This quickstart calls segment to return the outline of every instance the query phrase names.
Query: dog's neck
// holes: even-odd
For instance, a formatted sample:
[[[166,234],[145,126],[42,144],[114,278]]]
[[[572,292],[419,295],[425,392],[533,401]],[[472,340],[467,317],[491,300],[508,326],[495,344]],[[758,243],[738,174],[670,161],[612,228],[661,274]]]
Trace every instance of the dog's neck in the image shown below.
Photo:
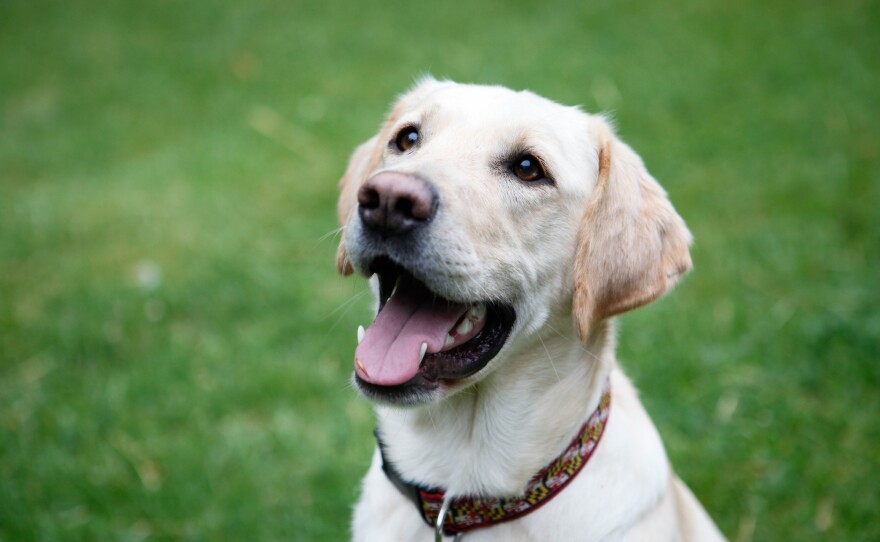
[[[445,488],[448,495],[477,495],[506,496],[518,494],[535,473],[555,458],[566,446],[599,402],[604,384],[614,365],[614,337],[613,320],[597,324],[586,344],[580,341],[569,324],[558,327],[545,327],[551,331],[524,345],[517,345],[517,353],[479,383],[438,403],[412,409],[377,407],[380,430],[386,445],[388,457],[405,479],[423,486]]]

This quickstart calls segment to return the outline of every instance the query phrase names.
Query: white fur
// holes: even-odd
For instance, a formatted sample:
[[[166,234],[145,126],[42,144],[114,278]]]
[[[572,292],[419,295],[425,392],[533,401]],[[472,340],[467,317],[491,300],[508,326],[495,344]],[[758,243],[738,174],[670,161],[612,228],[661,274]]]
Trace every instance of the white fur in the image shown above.
[[[341,271],[368,274],[355,198],[358,186],[373,173],[390,170],[415,174],[435,184],[441,203],[429,241],[412,272],[436,293],[461,302],[502,298],[516,309],[516,324],[504,348],[485,368],[461,382],[444,384],[418,407],[376,406],[378,422],[387,445],[387,455],[404,477],[428,486],[444,486],[449,495],[485,494],[502,496],[518,494],[533,475],[561,452],[597,405],[605,379],[611,378],[612,401],[609,422],[596,452],[578,476],[546,506],[516,521],[466,533],[465,541],[586,540],[714,541],[724,539],[695,498],[672,473],[659,436],[615,359],[614,314],[648,302],[670,287],[689,267],[689,232],[634,153],[616,138],[604,120],[529,93],[425,79],[400,99],[380,133],[356,151],[342,184],[339,212],[345,228],[338,262]],[[430,541],[434,533],[385,477],[376,453],[354,513],[353,530],[356,541]],[[505,153],[522,144],[544,160],[556,184],[530,187],[495,165]],[[390,152],[387,144],[397,131],[411,123],[419,126],[422,140],[414,153]],[[612,244],[618,238],[629,238],[623,249]],[[643,242],[646,233],[657,236],[654,244]],[[630,277],[623,283],[613,282],[619,276]]]

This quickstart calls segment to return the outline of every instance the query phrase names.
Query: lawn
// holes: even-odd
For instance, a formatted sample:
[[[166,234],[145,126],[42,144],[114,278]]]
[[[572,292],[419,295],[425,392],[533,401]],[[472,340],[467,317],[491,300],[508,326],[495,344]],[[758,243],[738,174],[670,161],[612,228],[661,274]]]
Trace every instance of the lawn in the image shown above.
[[[6,0],[0,11],[0,541],[345,540],[350,512],[373,447],[371,409],[348,385],[356,327],[371,319],[363,280],[339,278],[334,272],[336,182],[353,147],[374,133],[391,100],[420,74],[527,88],[566,103],[613,114],[620,133],[645,159],[695,233],[694,273],[664,301],[622,318],[619,355],[663,435],[672,462],[731,540],[880,540],[880,54],[880,6],[868,1],[501,2],[431,3],[262,1],[244,2],[78,2]]]

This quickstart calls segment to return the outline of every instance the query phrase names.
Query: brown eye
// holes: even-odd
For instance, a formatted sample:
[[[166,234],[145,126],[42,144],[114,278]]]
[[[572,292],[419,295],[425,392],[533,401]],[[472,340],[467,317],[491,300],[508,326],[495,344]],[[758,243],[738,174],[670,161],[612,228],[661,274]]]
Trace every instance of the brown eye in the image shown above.
[[[395,145],[400,151],[404,152],[415,146],[419,140],[419,131],[414,127],[410,126],[402,129],[397,135],[395,139]]]
[[[545,178],[545,173],[538,159],[531,155],[526,154],[515,159],[512,168],[513,173],[519,178],[524,181],[529,182],[537,181]]]

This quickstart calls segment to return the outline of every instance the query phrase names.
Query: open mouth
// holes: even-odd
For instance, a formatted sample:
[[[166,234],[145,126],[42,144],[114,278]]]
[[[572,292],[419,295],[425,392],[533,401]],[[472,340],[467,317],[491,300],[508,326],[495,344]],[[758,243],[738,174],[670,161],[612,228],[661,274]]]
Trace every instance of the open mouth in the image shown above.
[[[359,342],[355,355],[355,371],[357,384],[366,395],[379,400],[406,402],[408,397],[437,388],[441,382],[462,379],[474,374],[484,367],[503,347],[515,320],[514,310],[509,305],[490,301],[459,303],[438,296],[402,267],[387,257],[379,257],[369,267],[378,277],[380,286],[380,309],[374,321],[365,331],[359,333]]]

